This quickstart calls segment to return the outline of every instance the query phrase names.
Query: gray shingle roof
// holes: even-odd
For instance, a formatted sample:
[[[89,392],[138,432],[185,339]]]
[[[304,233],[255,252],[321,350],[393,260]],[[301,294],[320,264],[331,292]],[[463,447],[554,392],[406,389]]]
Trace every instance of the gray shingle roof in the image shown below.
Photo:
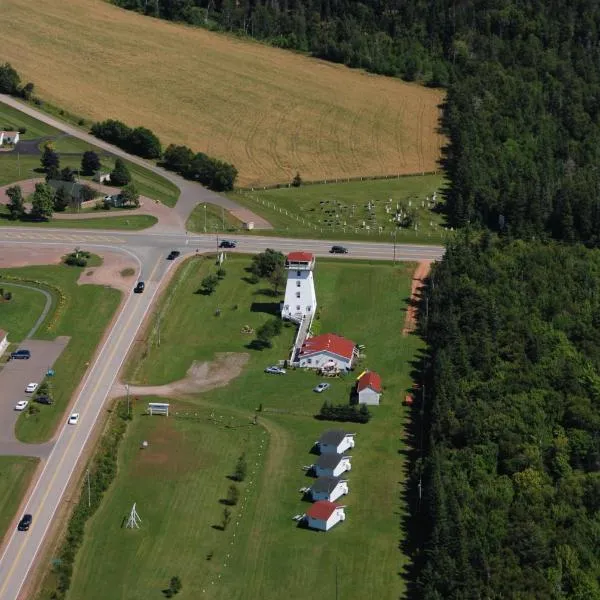
[[[324,492],[329,493],[333,491],[341,479],[337,477],[323,476],[317,479],[314,484],[310,488],[313,493],[317,493]]]
[[[321,436],[319,440],[319,444],[334,445],[338,445],[344,438],[347,434],[347,432],[340,430],[326,430]]]
[[[325,454],[320,456],[316,463],[317,466],[321,468],[335,468],[340,462],[344,456],[337,454],[334,453],[330,454]]]

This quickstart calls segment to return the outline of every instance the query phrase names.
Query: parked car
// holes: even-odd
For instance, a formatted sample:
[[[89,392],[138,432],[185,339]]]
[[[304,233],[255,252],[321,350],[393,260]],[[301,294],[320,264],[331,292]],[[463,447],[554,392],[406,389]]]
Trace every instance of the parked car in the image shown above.
[[[18,401],[15,406],[15,410],[19,411],[23,411],[27,406],[29,401],[27,400],[20,400],[22,401]]]
[[[25,391],[27,393],[34,393],[38,387],[38,383],[30,383],[26,386]]]
[[[270,366],[265,369],[265,373],[282,375],[286,374],[286,370],[282,368],[275,366]]]
[[[145,285],[144,281],[139,281],[135,287],[134,289],[134,293],[143,293],[144,289],[145,289]]]
[[[37,396],[34,400],[39,403],[47,405],[52,405],[54,400],[50,397],[46,395],[40,395],[42,396]]]
[[[72,425],[76,425],[77,424],[79,420],[80,414],[76,412],[75,412],[71,414],[68,420],[68,424]]]
[[[315,387],[313,391],[319,393],[321,393],[326,390],[330,388],[330,384],[325,382],[321,382]]]
[[[173,260],[180,256],[180,251],[174,250],[172,250],[167,257],[167,260]]]
[[[10,356],[11,359],[28,359],[31,357],[31,353],[29,350],[25,349],[19,349],[16,351],[11,353]]]
[[[219,247],[224,248],[236,248],[237,246],[237,242],[232,240],[221,240]]]
[[[18,526],[18,530],[21,531],[28,531],[32,523],[32,515],[30,514],[25,514],[19,522]]]
[[[339,254],[345,254],[349,253],[347,248],[342,246],[335,245],[331,247],[330,253]]]

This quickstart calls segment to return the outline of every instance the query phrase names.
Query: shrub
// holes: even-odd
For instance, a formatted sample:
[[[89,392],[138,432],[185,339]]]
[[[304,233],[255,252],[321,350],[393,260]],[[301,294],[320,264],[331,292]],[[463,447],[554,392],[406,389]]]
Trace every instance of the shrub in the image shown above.
[[[314,417],[320,420],[338,421],[347,422],[366,423],[371,419],[371,414],[366,405],[362,405],[358,409],[356,405],[341,404],[339,405],[332,405],[326,401],[321,408],[319,413]]]

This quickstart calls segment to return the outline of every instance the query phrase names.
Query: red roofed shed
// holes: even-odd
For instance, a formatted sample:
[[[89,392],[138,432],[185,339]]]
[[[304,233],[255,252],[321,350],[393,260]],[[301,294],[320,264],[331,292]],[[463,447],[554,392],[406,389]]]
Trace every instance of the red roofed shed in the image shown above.
[[[358,403],[363,404],[378,405],[379,403],[382,389],[380,376],[376,373],[371,371],[367,371],[358,379],[356,389],[358,396]]]
[[[316,502],[310,507],[306,513],[309,528],[327,531],[340,521],[345,520],[345,516],[344,507],[336,503],[325,500],[321,500]]]

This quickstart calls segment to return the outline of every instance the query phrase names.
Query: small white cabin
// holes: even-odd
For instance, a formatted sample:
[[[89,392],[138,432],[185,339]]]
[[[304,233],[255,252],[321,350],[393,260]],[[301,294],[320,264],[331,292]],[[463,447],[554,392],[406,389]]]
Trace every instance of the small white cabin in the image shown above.
[[[0,145],[7,144],[18,144],[20,137],[20,133],[17,131],[0,131]]]
[[[345,514],[344,507],[333,502],[322,500],[314,503],[306,513],[307,523],[309,528],[323,531],[327,531],[333,527],[339,522],[345,520]]]
[[[351,457],[334,454],[322,454],[313,466],[313,471],[317,477],[329,476],[330,477],[339,477],[345,472],[351,470]]]
[[[354,433],[348,433],[342,430],[326,430],[321,436],[317,443],[321,454],[342,454],[347,450],[355,447]]]
[[[312,499],[314,501],[326,500],[332,503],[342,496],[348,494],[349,490],[347,480],[334,477],[325,476],[323,477],[319,477],[310,488],[309,492]]]

